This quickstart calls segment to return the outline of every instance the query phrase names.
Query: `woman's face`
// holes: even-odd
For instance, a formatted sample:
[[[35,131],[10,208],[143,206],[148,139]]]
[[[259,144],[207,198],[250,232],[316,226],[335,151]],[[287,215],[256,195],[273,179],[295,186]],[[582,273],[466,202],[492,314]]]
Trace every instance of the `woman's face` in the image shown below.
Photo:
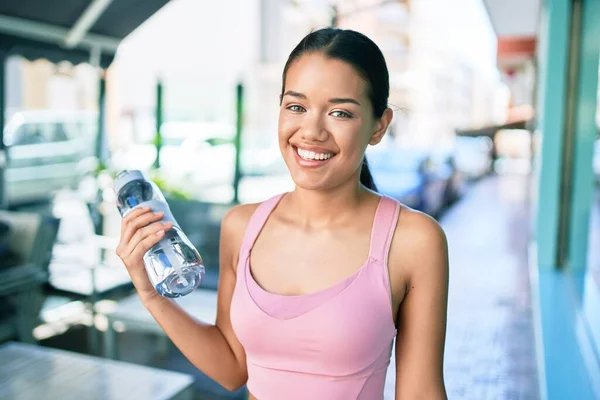
[[[379,120],[374,118],[370,101],[368,97],[368,84],[355,70],[352,66],[340,60],[328,58],[321,53],[310,53],[299,57],[288,69],[280,108],[278,132],[280,149],[294,182],[300,187],[311,190],[330,189],[341,185],[352,179],[358,180],[362,160],[368,144],[378,144],[390,121],[385,118]]]

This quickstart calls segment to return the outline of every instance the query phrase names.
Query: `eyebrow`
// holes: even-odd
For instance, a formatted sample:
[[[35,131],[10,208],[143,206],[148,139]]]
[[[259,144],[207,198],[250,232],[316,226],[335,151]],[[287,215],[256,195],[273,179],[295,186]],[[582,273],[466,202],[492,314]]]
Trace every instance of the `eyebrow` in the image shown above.
[[[352,98],[333,98],[328,101],[333,104],[339,104],[350,103],[355,104],[359,106],[361,106],[359,102],[356,100]],[[306,95],[305,95],[301,93],[290,90],[289,90],[284,93],[284,96],[290,96],[299,98],[303,99],[307,99]]]

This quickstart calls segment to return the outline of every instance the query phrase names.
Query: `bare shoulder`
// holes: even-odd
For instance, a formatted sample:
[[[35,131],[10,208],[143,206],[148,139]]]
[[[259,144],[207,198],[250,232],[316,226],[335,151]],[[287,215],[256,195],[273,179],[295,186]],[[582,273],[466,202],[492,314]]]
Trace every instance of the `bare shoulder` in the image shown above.
[[[253,203],[249,204],[245,204],[237,205],[228,210],[222,221],[222,229],[232,234],[239,233],[243,235],[253,214],[260,204],[261,203]]]
[[[390,264],[390,268],[401,268],[404,276],[410,279],[417,277],[422,274],[446,274],[448,251],[447,239],[444,231],[438,222],[428,215],[402,205],[390,251],[390,257],[398,261]]]
[[[221,258],[230,260],[223,265],[232,265],[235,271],[236,261],[239,255],[239,251],[247,228],[252,215],[261,203],[252,203],[237,205],[228,210],[222,220],[221,225],[220,248]]]
[[[396,228],[395,236],[402,238],[402,242],[412,245],[408,248],[403,248],[402,252],[415,252],[420,253],[425,250],[431,251],[434,250],[445,250],[446,246],[446,235],[439,223],[435,219],[428,215],[405,206],[401,206],[401,210]]]

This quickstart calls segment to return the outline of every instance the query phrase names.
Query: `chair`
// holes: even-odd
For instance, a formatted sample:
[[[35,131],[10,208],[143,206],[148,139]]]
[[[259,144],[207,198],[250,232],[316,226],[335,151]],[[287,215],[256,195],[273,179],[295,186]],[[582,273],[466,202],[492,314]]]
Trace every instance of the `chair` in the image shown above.
[[[12,311],[7,307],[0,317],[0,341],[15,337],[21,341],[31,343],[35,342],[32,331],[38,321],[39,313],[43,303],[43,287],[48,281],[48,268],[52,254],[52,249],[57,235],[60,220],[54,217],[33,213],[6,211],[0,211],[0,219],[8,223],[10,227],[7,238],[8,247],[16,257],[16,264],[0,269],[0,301],[6,304],[12,305]]]

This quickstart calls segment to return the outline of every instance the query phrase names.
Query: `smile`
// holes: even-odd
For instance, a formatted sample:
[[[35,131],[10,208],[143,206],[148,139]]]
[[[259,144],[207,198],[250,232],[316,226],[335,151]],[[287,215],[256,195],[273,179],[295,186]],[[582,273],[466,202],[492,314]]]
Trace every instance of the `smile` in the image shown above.
[[[323,166],[329,162],[333,158],[337,153],[329,152],[325,149],[315,149],[311,150],[305,149],[300,148],[296,146],[293,146],[296,161],[298,165],[304,168],[315,168]],[[318,152],[313,150],[318,150]]]
[[[295,148],[297,153],[302,159],[307,160],[326,160],[332,157],[334,153],[316,153],[312,151],[304,150],[299,148]]]

